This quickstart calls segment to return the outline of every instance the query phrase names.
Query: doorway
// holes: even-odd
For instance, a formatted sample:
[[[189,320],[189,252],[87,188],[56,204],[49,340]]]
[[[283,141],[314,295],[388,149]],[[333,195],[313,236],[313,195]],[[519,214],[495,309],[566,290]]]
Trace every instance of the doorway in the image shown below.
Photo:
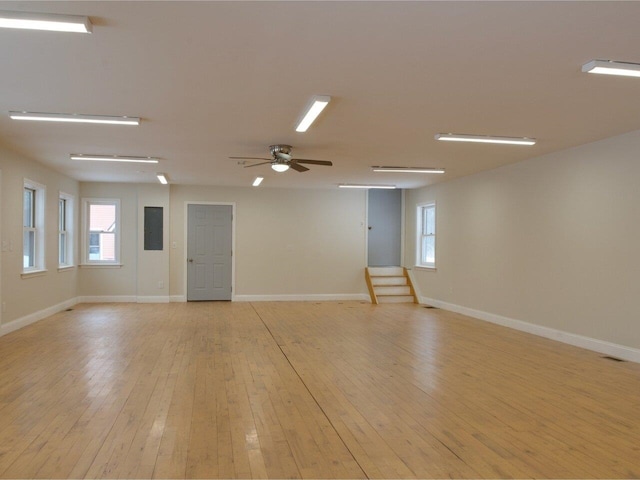
[[[401,266],[402,241],[402,190],[396,189],[392,190],[370,189],[368,195],[368,266],[372,267],[379,266]]]
[[[233,205],[187,204],[187,211],[187,301],[199,301],[232,300],[232,241]]]

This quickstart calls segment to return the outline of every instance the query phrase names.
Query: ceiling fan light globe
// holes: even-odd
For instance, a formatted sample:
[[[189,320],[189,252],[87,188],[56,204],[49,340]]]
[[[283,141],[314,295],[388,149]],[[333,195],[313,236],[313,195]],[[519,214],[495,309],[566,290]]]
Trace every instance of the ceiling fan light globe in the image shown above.
[[[271,168],[275,171],[279,173],[281,173],[286,171],[289,169],[289,165],[280,163],[276,163],[271,165]]]

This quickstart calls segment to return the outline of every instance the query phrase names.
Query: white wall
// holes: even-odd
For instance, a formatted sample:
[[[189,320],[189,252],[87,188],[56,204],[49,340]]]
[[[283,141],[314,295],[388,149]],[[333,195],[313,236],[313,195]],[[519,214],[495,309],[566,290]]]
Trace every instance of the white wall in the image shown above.
[[[121,267],[103,266],[81,266],[79,275],[78,294],[82,301],[120,301],[169,302],[169,187],[153,184],[97,183],[83,182],[80,186],[80,198],[116,198],[120,200],[121,216]],[[164,249],[160,251],[144,251],[144,206],[158,206],[164,208]]]
[[[208,187],[171,185],[171,242],[175,242],[176,248],[171,248],[171,297],[181,298],[185,296],[185,206],[187,202],[204,202],[236,203],[235,229],[235,298],[239,300],[278,298],[366,298],[366,286],[364,281],[365,253],[365,193],[354,191]]]
[[[185,301],[185,227],[186,202],[231,203],[236,204],[235,231],[235,273],[234,300],[288,299],[367,299],[364,279],[365,253],[365,193],[352,191],[237,188],[174,185],[170,186],[98,183],[81,183],[80,197],[120,198],[121,204],[121,248],[122,266],[118,268],[82,267],[79,274],[78,295],[83,301],[167,301],[170,295],[174,301]],[[165,243],[163,252],[143,251],[143,206],[161,206],[165,208]]]
[[[169,302],[169,295],[170,277],[169,273],[170,245],[169,241],[170,237],[169,231],[170,219],[169,215],[170,207],[170,190],[169,186],[157,184],[145,184],[137,186],[138,212],[138,227],[137,234],[138,238],[137,259],[137,293],[138,301],[159,302]],[[144,207],[163,207],[163,250],[152,251],[144,250]]]
[[[74,223],[78,226],[78,182],[10,151],[0,148],[1,192],[2,198],[0,203],[1,221],[2,258],[1,299],[5,307],[1,318],[2,328],[0,332],[6,332],[20,324],[25,324],[36,313],[46,311],[53,314],[56,308],[62,309],[67,302],[74,302],[76,295],[77,268],[58,271],[58,200],[60,191],[73,195],[75,199],[75,208]],[[47,271],[41,275],[25,278],[21,275],[23,258],[22,244],[23,234],[23,193],[24,177],[46,186],[45,219],[45,267]],[[78,257],[77,251],[73,253],[76,261]]]
[[[120,251],[122,267],[102,266],[81,266],[79,272],[78,295],[84,301],[99,300],[94,297],[106,297],[104,299],[119,300],[135,301],[137,289],[137,262],[138,230],[137,217],[138,213],[137,184],[97,183],[82,182],[80,186],[80,201],[84,198],[99,198],[120,199],[121,223]]]
[[[435,200],[437,207],[437,271],[413,269],[413,275],[421,296],[438,301],[624,346],[640,349],[640,324],[638,320],[640,291],[640,159],[640,131],[623,135],[429,187],[407,192],[405,266],[415,265],[416,204]]]

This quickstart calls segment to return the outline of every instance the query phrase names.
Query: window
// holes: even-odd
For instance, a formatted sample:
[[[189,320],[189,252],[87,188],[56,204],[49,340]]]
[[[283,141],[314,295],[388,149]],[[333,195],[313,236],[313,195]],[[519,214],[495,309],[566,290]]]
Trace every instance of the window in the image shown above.
[[[44,270],[44,223],[46,187],[30,180],[25,179],[23,193],[23,273],[35,272]]]
[[[101,254],[100,244],[100,240],[101,234],[99,233],[95,233],[89,232],[89,260],[100,260]]]
[[[83,246],[83,260],[85,264],[106,265],[118,265],[120,261],[120,201],[116,199],[83,199],[83,218],[84,226],[83,231],[84,235]]]
[[[436,209],[435,204],[427,204],[423,205],[419,205],[417,209],[417,223],[418,227],[417,250],[417,265],[420,266],[435,268],[436,227]]]
[[[59,213],[58,224],[59,268],[69,267],[73,265],[74,261],[73,254],[73,236],[74,232],[73,217],[73,196],[62,192],[59,193]]]

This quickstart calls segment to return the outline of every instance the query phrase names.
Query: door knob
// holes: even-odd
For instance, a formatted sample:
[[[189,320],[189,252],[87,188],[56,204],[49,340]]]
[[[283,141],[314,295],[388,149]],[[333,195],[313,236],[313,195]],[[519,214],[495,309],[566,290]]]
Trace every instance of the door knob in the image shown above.
[[[193,258],[190,258],[186,260],[190,263],[193,263]]]

